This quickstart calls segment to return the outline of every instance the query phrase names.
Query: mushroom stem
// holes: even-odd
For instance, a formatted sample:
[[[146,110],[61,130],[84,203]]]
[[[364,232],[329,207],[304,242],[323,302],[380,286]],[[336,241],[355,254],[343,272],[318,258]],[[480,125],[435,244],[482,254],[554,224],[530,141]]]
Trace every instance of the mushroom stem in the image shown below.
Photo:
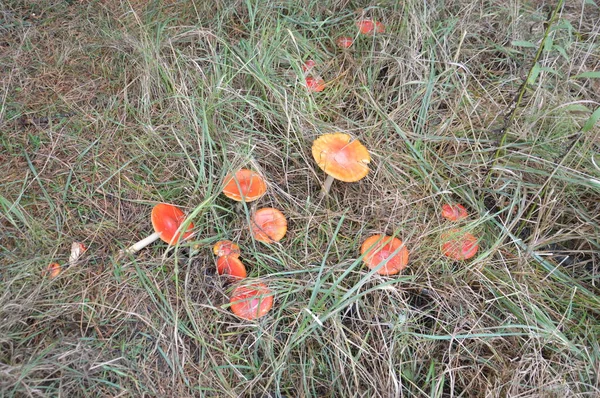
[[[126,253],[133,254],[139,251],[160,238],[160,233],[156,232],[151,235],[143,239],[131,246],[127,249],[125,251]]]
[[[328,175],[325,181],[322,193],[322,197],[328,195],[332,184],[335,178],[330,175]]]

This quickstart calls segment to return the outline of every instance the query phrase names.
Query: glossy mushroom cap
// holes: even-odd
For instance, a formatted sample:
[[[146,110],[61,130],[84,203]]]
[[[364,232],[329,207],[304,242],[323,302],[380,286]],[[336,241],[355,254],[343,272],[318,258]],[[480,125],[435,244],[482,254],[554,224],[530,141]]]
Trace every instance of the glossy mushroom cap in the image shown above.
[[[308,76],[305,78],[306,84],[306,85],[309,91],[318,92],[322,92],[325,88],[325,83],[323,79],[319,77]]]
[[[441,235],[442,245],[442,251],[444,255],[452,259],[460,261],[469,259],[476,255],[479,248],[477,238],[469,232],[464,232],[459,229],[453,229],[446,232]]]
[[[371,35],[375,33],[385,33],[385,25],[380,22],[375,22],[369,19],[364,19],[356,22],[357,27],[358,27],[361,34]]]
[[[151,215],[152,224],[156,232],[160,234],[160,239],[161,239],[168,244],[176,244],[180,238],[181,232],[177,230],[185,220],[186,218],[185,214],[178,208],[172,205],[164,203],[158,203],[153,209]],[[190,236],[194,227],[193,223],[189,223],[187,230],[183,235],[184,240]]]
[[[336,39],[336,44],[340,47],[346,49],[352,46],[354,40],[353,39],[353,38],[346,36],[341,36]]]
[[[228,275],[235,279],[239,279],[246,278],[247,274],[245,267],[241,261],[237,257],[233,256],[222,256],[217,259],[217,271],[219,275]]]
[[[218,257],[227,256],[239,257],[241,252],[238,245],[228,240],[222,240],[224,241],[219,241],[214,245],[213,250],[214,254]]]
[[[223,192],[227,197],[236,201],[241,201],[250,202],[258,199],[265,194],[267,187],[265,182],[261,175],[251,170],[245,169],[241,169],[233,175],[235,176],[227,175],[225,179],[225,185]]]
[[[370,168],[366,165],[370,162],[370,156],[368,150],[358,140],[354,140],[347,134],[341,133],[323,134],[313,142],[312,149],[313,156],[319,167],[329,175],[338,180],[346,182],[354,182],[360,180],[368,174]]]
[[[408,250],[400,239],[384,235],[373,235],[365,240],[361,247],[361,252],[364,256],[363,261],[370,269],[375,269],[382,262],[387,261],[387,263],[376,272],[382,275],[391,275],[396,274],[407,267],[409,254]]]
[[[281,240],[285,235],[287,231],[287,221],[284,215],[280,210],[273,208],[262,208],[255,212],[252,218],[251,231],[255,239],[266,243],[270,243]]]
[[[262,283],[255,283],[249,286],[238,286],[233,292],[230,300],[232,312],[239,317],[248,320],[259,318],[267,314],[272,307],[273,303],[273,294],[269,288]]]
[[[451,204],[444,204],[442,207],[442,217],[443,217],[451,221],[458,221],[467,218],[468,214],[466,209],[463,205],[459,204],[449,205]]]

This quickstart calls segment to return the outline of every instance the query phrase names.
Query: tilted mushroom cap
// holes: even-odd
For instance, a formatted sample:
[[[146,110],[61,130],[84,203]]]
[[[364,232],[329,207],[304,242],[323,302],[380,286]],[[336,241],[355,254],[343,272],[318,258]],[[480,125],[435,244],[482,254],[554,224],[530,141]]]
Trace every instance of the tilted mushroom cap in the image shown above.
[[[406,268],[408,262],[409,252],[400,239],[384,235],[373,235],[365,240],[361,247],[361,252],[364,256],[363,261],[370,269],[375,269],[381,263],[387,260],[386,264],[376,272],[382,275],[392,275],[397,273]]]
[[[245,267],[241,261],[237,257],[233,256],[222,256],[217,259],[217,272],[221,275],[228,275],[236,279],[246,278],[247,274]]]
[[[442,253],[449,258],[460,261],[469,259],[476,255],[479,247],[477,238],[469,232],[465,232],[459,229],[453,229],[446,232],[441,235],[442,247]]]
[[[156,232],[160,234],[160,239],[161,239],[168,244],[174,244],[178,242],[181,232],[177,230],[185,220],[186,218],[185,214],[178,208],[172,205],[164,203],[158,203],[153,209],[151,215],[152,224]],[[183,239],[187,239],[192,234],[192,230],[194,227],[193,223],[189,223],[187,230],[183,235]]]
[[[251,170],[245,169],[241,169],[233,175],[235,176],[227,175],[225,179],[225,186],[222,192],[229,198],[238,201],[250,202],[259,199],[267,190],[266,184],[261,175]]]
[[[280,210],[273,208],[262,208],[255,212],[252,218],[251,230],[255,239],[263,242],[270,243],[281,240],[285,235],[287,231],[287,221],[284,215]]]
[[[370,156],[368,150],[358,140],[354,140],[347,134],[341,133],[323,134],[313,142],[312,149],[313,156],[319,167],[329,175],[339,180],[346,182],[354,182],[360,180],[368,174],[370,168],[366,165],[370,162]]]
[[[57,263],[51,263],[47,266],[46,270],[46,274],[50,277],[49,278],[53,279],[55,278],[61,273],[62,269],[61,265]]]
[[[239,257],[240,255],[240,249],[238,245],[228,240],[222,240],[224,241],[219,241],[214,245],[213,250],[214,254],[218,257],[226,256],[230,256]]]
[[[449,205],[451,204],[444,204],[442,207],[442,217],[443,217],[451,221],[458,221],[468,217],[468,214],[466,209],[463,205],[459,204]]]
[[[352,46],[353,42],[354,42],[353,38],[346,36],[341,36],[336,39],[336,44],[340,47],[346,49]]]
[[[269,288],[263,283],[254,283],[249,286],[238,286],[233,292],[230,300],[232,312],[239,317],[245,319],[252,320],[266,315],[272,307],[273,303],[273,294]]]

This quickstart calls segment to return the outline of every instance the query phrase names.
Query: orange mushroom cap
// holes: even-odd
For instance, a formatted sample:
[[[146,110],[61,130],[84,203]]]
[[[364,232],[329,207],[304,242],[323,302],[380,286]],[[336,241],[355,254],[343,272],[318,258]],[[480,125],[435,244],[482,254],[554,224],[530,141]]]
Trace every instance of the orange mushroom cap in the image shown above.
[[[222,192],[229,198],[238,201],[250,202],[259,199],[266,192],[267,188],[266,184],[261,175],[251,170],[245,169],[241,169],[233,175],[235,176],[227,175],[225,179],[225,186]]]
[[[281,240],[285,235],[287,231],[287,221],[285,216],[280,210],[273,208],[262,208],[255,212],[252,218],[251,231],[255,239],[263,242],[270,243]]]
[[[354,140],[347,134],[341,133],[323,134],[313,142],[312,149],[313,156],[319,167],[329,175],[339,180],[346,182],[354,182],[360,180],[368,174],[370,168],[366,165],[370,162],[370,156],[368,150],[358,140]]]
[[[461,261],[469,259],[476,255],[479,248],[477,238],[469,232],[464,232],[459,229],[453,229],[446,232],[441,235],[442,245],[442,251],[444,255],[452,259]]]
[[[364,255],[363,260],[366,265],[371,269],[377,268],[381,262],[388,261],[385,265],[377,270],[377,273],[383,275],[391,275],[396,274],[407,267],[409,254],[408,250],[401,240],[397,238],[384,235],[373,235],[365,240],[361,247],[361,254]]]
[[[308,76],[305,78],[306,84],[306,85],[309,91],[318,92],[322,92],[325,88],[325,83],[323,79],[319,77]]]
[[[153,209],[151,215],[152,224],[156,232],[160,234],[160,238],[169,245],[176,244],[179,240],[181,232],[177,230],[185,220],[186,218],[185,214],[178,208],[172,205],[164,203],[158,203]],[[186,231],[183,235],[184,240],[192,235],[193,223],[190,223]]]
[[[354,42],[353,38],[346,36],[341,36],[336,39],[336,44],[340,47],[346,49],[352,46],[353,42]]]
[[[214,254],[218,257],[227,256],[232,256],[236,257],[236,258],[240,256],[240,249],[238,245],[228,240],[222,240],[224,241],[219,241],[213,246],[213,250]]]
[[[217,259],[217,272],[221,275],[228,275],[236,279],[241,279],[246,278],[247,274],[245,267],[238,257],[233,256],[222,256]]]
[[[238,286],[233,292],[230,300],[232,312],[239,317],[248,320],[259,318],[267,314],[272,307],[273,303],[273,294],[269,288],[263,283],[255,283],[249,286]]]
[[[442,207],[442,217],[443,217],[451,221],[458,221],[467,218],[468,214],[466,209],[463,205],[459,204],[449,205],[451,204],[444,204]]]
[[[369,19],[364,19],[356,22],[357,27],[358,27],[361,34],[371,35],[374,33],[385,33],[385,25],[380,22],[375,22]]]
[[[56,278],[62,271],[62,268],[60,264],[56,263],[51,263],[47,266],[46,270],[46,274],[52,279]]]

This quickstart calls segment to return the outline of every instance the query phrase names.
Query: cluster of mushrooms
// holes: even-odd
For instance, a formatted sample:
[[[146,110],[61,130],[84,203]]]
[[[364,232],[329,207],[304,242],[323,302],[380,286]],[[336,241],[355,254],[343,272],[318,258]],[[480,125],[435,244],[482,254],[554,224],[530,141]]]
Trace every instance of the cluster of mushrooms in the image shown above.
[[[321,134],[312,144],[312,154],[317,164],[327,175],[323,188],[323,196],[328,194],[334,179],[346,182],[357,182],[369,173],[370,155],[366,147],[346,133]],[[362,243],[360,251],[363,261],[368,268],[381,275],[395,275],[407,267],[410,253],[405,244],[395,236],[377,234],[369,237]],[[174,245],[183,240],[188,240],[194,236],[194,225],[178,207],[160,202],[152,210],[151,219],[155,232],[126,249],[124,253],[133,254],[160,238],[169,245]],[[267,314],[273,306],[274,294],[264,282],[253,281],[237,285],[230,297],[230,310],[238,317],[249,320],[257,319]],[[260,198],[267,192],[267,185],[260,173],[247,169],[240,169],[235,173],[225,176],[223,194],[232,200],[249,203]],[[254,239],[269,244],[280,241],[287,233],[287,219],[281,211],[275,208],[268,207],[253,210],[249,230]],[[241,253],[239,246],[228,240],[216,242],[213,248],[218,273],[235,282],[248,278],[246,268],[239,258]],[[471,259],[478,251],[477,238],[459,228],[453,228],[441,235],[441,251],[445,256],[458,261]],[[468,217],[466,209],[460,204],[443,204],[441,216],[457,224]],[[303,66],[306,77],[307,88],[312,91],[322,91],[325,86],[324,80],[310,72],[317,64],[309,59]],[[383,33],[385,28],[382,23],[363,19],[356,23],[361,34]],[[85,246],[74,242],[69,263],[74,263],[85,250]],[[51,278],[61,273],[61,267],[54,262],[46,269]],[[337,44],[345,48],[351,47],[353,41],[352,37],[338,37]]]

